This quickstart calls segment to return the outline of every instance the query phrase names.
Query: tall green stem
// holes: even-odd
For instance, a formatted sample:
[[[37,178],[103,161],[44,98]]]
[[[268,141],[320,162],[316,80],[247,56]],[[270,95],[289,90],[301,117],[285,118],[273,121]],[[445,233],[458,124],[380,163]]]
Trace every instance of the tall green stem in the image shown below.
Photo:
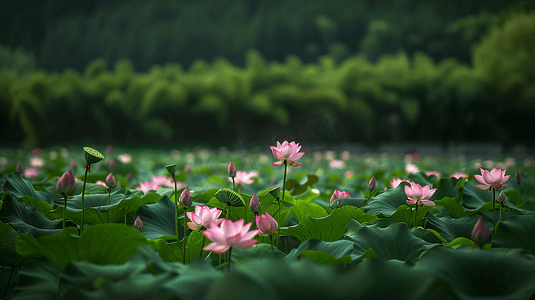
[[[233,176],[232,179],[233,189],[235,192],[235,180]]]
[[[228,251],[228,270],[230,273],[231,263],[231,257],[232,247],[230,247]]]
[[[205,237],[203,233],[203,240],[201,245],[200,256],[199,258],[202,259],[202,255],[203,249],[205,242],[206,237]],[[200,231],[202,234],[202,229]]]
[[[110,205],[111,199],[111,188],[109,188],[108,191],[108,206]],[[108,223],[110,222],[109,217],[109,211],[107,211],[107,215]]]
[[[418,202],[417,201],[415,211],[414,222],[413,227],[416,227],[417,215],[418,206]]]
[[[67,202],[67,197],[63,192],[64,200],[64,209],[63,214],[62,229],[65,230],[66,224],[66,218]]]
[[[177,187],[177,183],[175,178],[175,222],[176,236],[177,242],[179,241],[178,224],[178,200]]]
[[[491,188],[493,192],[493,197],[492,195],[493,199],[492,198],[493,202],[493,227],[494,233],[496,228],[495,229],[496,224],[495,219],[495,196],[496,190],[493,188]]]
[[[184,217],[184,238],[183,257],[183,264],[185,264],[186,248],[186,237],[187,233],[186,218],[187,217],[186,212],[187,208],[185,208]]]
[[[285,188],[287,169],[287,162],[285,159],[284,164],[284,175],[283,180],[282,195],[282,199],[279,199],[279,204],[278,221],[277,238],[277,248],[279,248],[280,242],[280,237],[281,217],[281,207],[282,201],[284,201],[285,192]]]
[[[90,164],[87,164],[87,168],[86,168],[83,186],[82,193],[82,214],[80,228],[80,236],[81,236],[83,229],[84,225],[85,209],[85,201],[84,197],[86,184],[87,179],[87,175],[90,168]]]

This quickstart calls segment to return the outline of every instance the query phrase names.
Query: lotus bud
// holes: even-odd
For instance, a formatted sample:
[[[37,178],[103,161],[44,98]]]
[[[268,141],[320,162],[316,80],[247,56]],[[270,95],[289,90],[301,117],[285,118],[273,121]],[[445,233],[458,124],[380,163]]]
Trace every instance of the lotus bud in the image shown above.
[[[484,222],[482,217],[480,215],[480,217],[474,226],[471,234],[472,240],[479,246],[480,246],[490,241],[490,237],[489,230],[485,223]]]
[[[498,198],[498,203],[503,204],[505,200],[505,198],[506,198],[504,193],[503,190],[502,190],[499,195]]]
[[[71,160],[70,166],[72,167],[70,168],[76,170],[77,168],[77,163],[73,160]]]
[[[113,150],[113,146],[112,145],[108,145],[106,148],[106,150],[108,154],[112,154]]]
[[[127,177],[128,181],[132,181],[133,180],[133,176],[131,172],[129,172],[128,174],[127,172]]]
[[[113,169],[117,168],[116,167],[116,162],[112,157],[109,163],[109,167]]]
[[[515,174],[515,180],[516,180],[519,185],[521,181],[521,176],[518,170],[517,170]]]
[[[67,197],[71,197],[74,195],[76,188],[75,178],[74,175],[70,169],[62,175],[58,181],[56,187],[58,195],[62,197],[67,196]]]
[[[111,172],[107,177],[106,180],[106,184],[110,189],[116,185],[116,181],[113,175],[112,174]]]
[[[93,164],[98,162],[105,158],[104,157],[99,151],[89,147],[83,147],[83,149],[85,153],[85,160],[88,165]]]
[[[177,169],[177,164],[170,164],[165,167],[170,174],[173,175],[176,173]]]
[[[23,173],[24,171],[24,170],[20,161],[19,161],[16,167],[16,171],[20,173]]]
[[[229,177],[230,177],[234,178],[236,175],[236,170],[235,166],[231,160],[228,166],[228,171]]]
[[[256,223],[257,225],[259,230],[266,234],[271,235],[269,236],[276,234],[278,228],[278,224],[274,218],[272,217],[267,213],[265,214],[260,216],[256,216]]]
[[[254,193],[251,199],[250,204],[249,206],[252,212],[256,213],[260,212],[261,208],[261,204],[260,203],[259,198],[256,193]]]
[[[369,182],[369,190],[371,191],[375,190],[376,185],[376,181],[373,175]]]
[[[191,171],[192,168],[191,165],[187,165],[185,168],[185,172],[187,173]]]
[[[142,231],[143,227],[143,223],[140,217],[141,216],[137,216],[134,223],[134,228],[139,229],[137,230]]]
[[[33,149],[32,152],[34,155],[39,156],[41,153],[42,152],[40,148],[37,147]]]
[[[191,206],[192,204],[192,196],[188,187],[187,185],[185,189],[182,193],[179,199],[180,201],[186,208]]]

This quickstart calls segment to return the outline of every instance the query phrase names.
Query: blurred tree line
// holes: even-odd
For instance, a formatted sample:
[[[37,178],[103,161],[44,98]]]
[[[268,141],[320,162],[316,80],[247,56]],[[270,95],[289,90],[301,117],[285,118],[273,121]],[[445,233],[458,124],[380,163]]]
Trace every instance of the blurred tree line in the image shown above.
[[[188,69],[198,58],[211,61],[219,56],[224,57],[237,66],[245,66],[244,54],[251,49],[256,49],[269,60],[283,61],[287,55],[298,55],[305,63],[316,61],[321,55],[330,54],[339,61],[355,53],[364,53],[370,61],[375,62],[383,55],[403,50],[410,55],[419,51],[424,52],[436,62],[451,56],[464,63],[470,63],[470,46],[484,35],[494,21],[491,17],[516,4],[527,2],[495,0],[462,1],[422,0],[368,0],[364,1],[342,0],[331,1],[273,0],[166,0],[144,1],[109,0],[45,0],[39,1],[5,0],[0,15],[3,29],[0,35],[0,43],[14,49],[20,46],[36,55],[36,66],[51,71],[62,71],[66,68],[72,68],[80,72],[94,59],[101,58],[112,64],[124,58],[132,60],[136,70],[147,72],[154,64],[179,63]],[[468,16],[465,22],[454,23]]]
[[[81,1],[63,2],[63,7],[52,1],[37,2],[35,10],[54,9],[55,21],[50,21],[36,56],[29,47],[18,48],[0,47],[0,132],[3,143],[50,143],[88,139],[173,141],[178,140],[241,140],[246,141],[283,139],[293,134],[297,138],[312,133],[323,140],[376,142],[398,140],[427,141],[496,141],[508,144],[520,141],[533,144],[535,139],[531,120],[535,110],[535,9],[533,2],[521,1],[504,8],[504,1],[470,2],[415,1],[341,1],[334,2],[314,1],[251,1]],[[37,41],[23,36],[24,30],[12,25],[7,27],[13,41]],[[47,20],[46,16],[30,24],[28,28]],[[17,15],[19,21],[29,16]]]

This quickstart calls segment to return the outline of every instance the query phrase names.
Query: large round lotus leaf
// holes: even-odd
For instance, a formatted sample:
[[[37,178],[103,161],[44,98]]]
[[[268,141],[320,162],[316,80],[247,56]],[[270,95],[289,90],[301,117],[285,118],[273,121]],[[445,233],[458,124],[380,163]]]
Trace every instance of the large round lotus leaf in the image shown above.
[[[147,204],[140,206],[136,212],[136,217],[139,216],[144,225],[141,233],[148,239],[158,239],[162,238],[166,240],[175,239],[176,241],[175,215],[175,203],[170,200],[168,196],[163,196],[158,202],[151,204]],[[179,239],[184,238],[184,229],[180,222],[178,222],[178,227]]]
[[[236,207],[243,206],[245,205],[245,201],[241,195],[234,191],[230,189],[226,188],[218,190],[215,194],[215,198],[222,202]]]
[[[27,265],[20,270],[16,288],[16,299],[24,300],[47,299],[57,299],[58,279],[60,272],[50,261],[42,257],[39,261]]]
[[[63,270],[69,261],[81,261],[83,260],[98,264],[120,264],[124,263],[134,254],[138,252],[138,246],[147,244],[147,239],[136,229],[119,224],[101,224],[88,226],[83,232],[81,237],[75,236],[66,232],[61,232],[36,239],[29,234],[26,234],[17,239],[16,244],[17,253],[24,255],[43,255],[53,263],[58,269]]]
[[[435,276],[449,285],[455,294],[455,299],[531,299],[535,291],[535,261],[527,256],[517,253],[501,253],[485,250],[455,250],[437,246],[425,254],[416,264],[414,269],[427,273],[430,277]]]
[[[523,215],[513,216],[506,220],[498,223],[496,233],[493,238],[493,247],[514,248],[520,248],[528,251],[535,255],[535,214],[531,214],[529,215]]]

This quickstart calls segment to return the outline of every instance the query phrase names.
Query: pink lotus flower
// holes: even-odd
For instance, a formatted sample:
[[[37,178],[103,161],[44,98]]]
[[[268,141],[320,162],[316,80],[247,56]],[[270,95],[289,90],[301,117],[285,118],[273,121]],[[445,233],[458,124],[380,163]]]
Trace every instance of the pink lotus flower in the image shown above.
[[[119,159],[122,163],[126,164],[130,162],[131,162],[132,159],[130,155],[128,154],[122,154],[118,156]]]
[[[332,168],[344,168],[345,166],[345,161],[341,160],[331,160],[329,163],[329,167]]]
[[[438,188],[431,189],[429,185],[422,187],[418,184],[414,182],[411,182],[411,186],[404,186],[405,193],[408,197],[407,204],[413,204],[417,203],[420,207],[424,205],[429,206],[435,206],[434,202],[426,199],[430,199],[437,189]]]
[[[349,170],[345,172],[345,176],[349,178],[349,177],[353,177],[354,176],[354,172]]]
[[[406,182],[410,183],[410,181],[408,180],[402,180],[399,178],[397,178],[390,181],[391,188],[395,188],[399,186],[401,182]]]
[[[153,176],[151,179],[152,184],[159,186],[174,187],[174,184],[171,178],[167,177],[164,175],[160,176]],[[185,185],[182,183],[177,182],[177,187],[180,187]]]
[[[254,193],[250,201],[249,208],[250,208],[252,212],[256,213],[260,212],[261,208],[261,204],[259,200],[259,198],[256,193]]]
[[[441,178],[441,173],[436,171],[428,171],[424,173],[428,176],[434,175],[438,178]]]
[[[472,231],[471,236],[473,241],[480,246],[483,244],[487,243],[490,239],[489,230],[485,223],[484,222],[482,217],[480,216],[478,220],[475,224]]]
[[[234,180],[235,184],[239,186],[248,185],[254,183],[254,181],[250,178],[254,177],[258,177],[258,172],[256,171],[247,172],[243,171],[237,171]],[[228,177],[228,181],[232,182],[232,177]]]
[[[457,179],[458,179],[462,177],[468,178],[468,174],[460,173],[461,172],[457,172],[453,174],[449,177],[453,177]]]
[[[160,186],[148,181],[145,181],[140,183],[140,186],[139,186],[134,189],[144,191],[142,192],[146,194],[149,190],[154,190],[156,191],[160,189]]]
[[[481,168],[481,175],[474,175],[474,178],[483,185],[476,185],[477,189],[486,190],[491,187],[497,190],[508,188],[510,184],[503,184],[508,180],[511,175],[505,175],[506,170],[503,170],[494,168],[490,172]]]
[[[416,165],[409,163],[407,165],[406,163],[405,169],[407,173],[417,173],[419,172],[419,168]]]
[[[37,147],[33,149],[32,152],[34,155],[39,156],[41,153],[42,152],[40,148]]]
[[[209,229],[211,225],[219,226],[224,219],[218,219],[222,211],[216,208],[217,207],[211,208],[207,206],[203,206],[197,205],[195,208],[195,212],[186,212],[186,214],[191,221],[192,222],[187,222],[187,226],[192,230],[197,230],[203,227]]]
[[[28,168],[24,170],[24,176],[28,178],[34,178],[38,176],[39,174],[38,170],[35,168]]]
[[[271,217],[268,213],[264,213],[266,214],[259,216],[255,216],[256,222],[257,225],[259,230],[260,230],[264,233],[270,235],[270,236],[275,234],[278,228],[278,224],[275,219]]]
[[[62,175],[58,181],[56,186],[57,194],[61,196],[62,197],[66,196],[69,197],[74,195],[76,188],[75,178],[74,175],[70,169]]]
[[[72,169],[76,170],[77,168],[77,163],[73,160],[72,159],[70,165]]]
[[[348,198],[350,197],[350,193],[349,192],[341,191],[337,190],[339,189],[335,189],[330,200],[330,204],[331,203],[335,200],[339,199]]]
[[[243,224],[245,220],[241,219],[235,222],[226,219],[222,221],[220,227],[215,224],[209,224],[210,228],[204,231],[203,235],[214,242],[203,248],[203,250],[210,251],[217,253],[226,253],[233,245],[243,249],[248,248],[257,243],[257,240],[253,239],[252,238],[262,231],[256,230],[248,231],[253,223]]]
[[[301,158],[306,152],[299,152],[301,146],[297,143],[293,142],[289,143],[285,140],[282,144],[277,141],[277,146],[270,146],[274,157],[280,161],[272,163],[273,166],[279,166],[286,161],[290,165],[294,167],[299,167],[301,164],[294,162]]]
[[[30,160],[30,164],[31,166],[36,168],[39,167],[43,167],[44,165],[44,160],[42,158],[38,157],[32,157]]]
[[[107,153],[112,154],[113,152],[113,147],[112,145],[108,145],[106,148]]]

